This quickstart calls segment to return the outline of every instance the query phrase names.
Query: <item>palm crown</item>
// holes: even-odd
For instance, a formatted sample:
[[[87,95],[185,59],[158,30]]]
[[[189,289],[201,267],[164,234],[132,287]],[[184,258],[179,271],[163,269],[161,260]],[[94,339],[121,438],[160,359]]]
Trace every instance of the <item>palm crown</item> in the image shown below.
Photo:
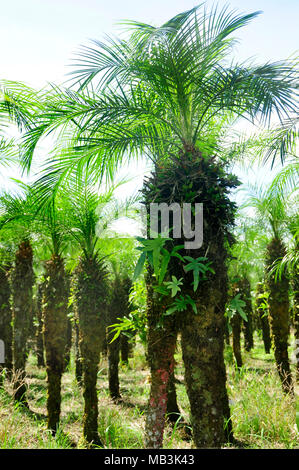
[[[229,53],[234,43],[231,34],[246,24],[258,14],[238,15],[225,9],[219,11],[215,8],[208,13],[202,5],[177,16],[158,28],[135,22],[127,22],[132,31],[127,40],[108,39],[105,43],[95,41],[93,47],[84,47],[79,57],[79,63],[74,73],[80,89],[71,91],[54,88],[43,102],[42,111],[36,114],[37,125],[26,134],[23,141],[23,162],[29,168],[36,144],[42,136],[59,129],[62,149],[59,156],[46,167],[46,182],[55,186],[71,171],[79,171],[87,164],[99,178],[104,174],[111,176],[117,165],[125,158],[146,152],[155,160],[171,153],[180,148],[191,149],[195,146],[216,153],[215,143],[220,130],[227,123],[242,115],[252,120],[257,118],[268,123],[273,111],[282,119],[294,109],[295,75],[294,65],[287,63],[269,63],[259,66],[248,64],[234,64],[229,61]]]

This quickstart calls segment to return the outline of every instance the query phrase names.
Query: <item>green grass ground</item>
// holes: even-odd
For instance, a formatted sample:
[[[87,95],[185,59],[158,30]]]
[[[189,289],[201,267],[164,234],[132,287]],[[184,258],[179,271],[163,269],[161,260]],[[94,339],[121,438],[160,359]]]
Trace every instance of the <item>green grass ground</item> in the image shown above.
[[[225,353],[228,376],[228,386],[234,432],[240,446],[248,448],[299,448],[299,435],[296,423],[296,401],[283,395],[274,363],[273,354],[265,355],[260,338],[255,335],[255,349],[249,353],[243,353],[244,367],[239,373],[235,370],[231,348],[227,346]],[[31,353],[27,367],[27,375],[29,410],[14,404],[11,398],[12,391],[10,383],[6,383],[4,389],[0,390],[0,448],[84,448],[81,438],[83,407],[82,393],[75,380],[73,360],[69,369],[63,377],[61,427],[55,438],[46,429],[46,371],[36,367],[36,359]],[[98,375],[99,420],[99,435],[107,448],[143,448],[144,415],[149,391],[149,372],[145,361],[142,347],[138,345],[129,366],[120,365],[120,381],[123,400],[116,404],[108,397],[107,366],[106,359],[101,362]],[[176,355],[177,365],[176,369],[178,401],[185,421],[189,422],[189,413],[188,402],[183,381],[183,371],[180,350]],[[179,427],[166,426],[164,448],[190,448],[191,444],[183,430]],[[298,388],[295,395],[298,397]]]

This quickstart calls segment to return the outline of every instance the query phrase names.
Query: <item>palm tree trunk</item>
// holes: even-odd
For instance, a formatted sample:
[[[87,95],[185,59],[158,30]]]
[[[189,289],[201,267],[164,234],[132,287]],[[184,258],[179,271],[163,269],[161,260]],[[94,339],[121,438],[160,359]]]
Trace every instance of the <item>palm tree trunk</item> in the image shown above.
[[[102,348],[103,334],[103,329],[102,325],[105,317],[107,307],[106,302],[107,295],[106,272],[103,266],[98,262],[96,258],[82,258],[77,269],[75,292],[76,294],[76,302],[79,324],[79,345],[82,364],[83,378],[84,413],[83,420],[83,435],[86,441],[91,445],[103,446],[98,434],[98,402],[96,386],[97,380],[98,365]]]
[[[108,324],[106,332],[108,359],[108,379],[110,396],[113,400],[117,400],[121,398],[119,386],[119,369],[120,347],[120,336],[113,341],[112,340],[115,333],[111,332],[110,325],[117,323],[117,318],[123,316],[124,299],[124,295],[122,283],[120,277],[116,276],[113,285],[113,291],[108,314],[107,315],[107,322]]]
[[[241,350],[241,318],[239,314],[235,313],[231,319],[232,332],[233,338],[233,352],[235,357],[236,363],[238,368],[241,368],[243,366]]]
[[[45,367],[44,356],[43,331],[42,310],[42,308],[43,285],[39,284],[37,290],[37,308],[36,312],[37,316],[38,324],[36,331],[36,345],[37,363],[38,367]]]
[[[78,385],[81,386],[82,384],[82,374],[83,376],[82,367],[81,356],[80,352],[79,339],[79,327],[78,322],[77,315],[76,313],[75,323],[74,321],[75,339],[75,374]]]
[[[192,288],[193,276],[191,272],[186,273],[178,260],[169,263],[169,274],[184,279],[181,295],[188,295],[195,300],[198,312],[196,315],[191,308],[177,317],[182,333],[182,349],[185,368],[185,379],[190,406],[194,443],[196,447],[220,447],[228,438],[233,439],[232,433],[228,398],[226,388],[226,374],[224,361],[225,303],[227,288],[226,245],[231,239],[229,230],[234,220],[235,204],[228,199],[229,190],[239,184],[234,176],[226,175],[221,166],[212,159],[204,158],[195,148],[185,148],[177,158],[173,157],[170,163],[157,164],[154,174],[145,181],[143,192],[148,207],[151,202],[180,203],[203,203],[203,243],[200,248],[183,250],[179,253],[195,258],[207,257],[216,274],[208,273],[206,280],[201,282],[195,293]],[[166,347],[167,332],[158,331],[159,338],[154,338],[154,342],[159,340],[164,352],[156,351],[156,366],[152,371],[152,384],[155,379],[153,375],[156,370],[165,370],[168,358],[167,383],[170,375],[168,351]],[[176,239],[176,244],[181,244],[188,240]],[[165,364],[163,368],[159,363]]]
[[[3,378],[2,371],[4,368],[7,376],[11,377],[12,370],[13,366],[12,355],[12,315],[10,303],[10,295],[11,291],[9,281],[9,273],[11,266],[6,265],[2,265],[0,268],[0,338],[4,343],[4,358],[5,362],[0,364],[0,387],[4,379]]]
[[[120,337],[120,347],[121,359],[123,363],[128,364],[129,360],[129,356],[130,348],[129,339],[126,335],[122,334]]]
[[[43,328],[44,342],[46,357],[46,365],[48,388],[47,401],[48,423],[48,429],[55,433],[59,424],[61,403],[61,381],[64,368],[64,363],[66,343],[67,321],[67,289],[64,265],[62,258],[57,255],[53,255],[51,259],[46,263],[46,280],[43,293]]]
[[[293,275],[292,279],[293,289],[293,321],[294,325],[295,345],[295,350],[296,372],[296,381],[299,382],[299,277],[298,266],[297,269],[297,273],[295,269]]]
[[[150,267],[146,279],[148,296],[147,301],[148,332],[147,335],[147,356],[150,368],[151,376],[151,384],[148,408],[146,416],[145,435],[145,447],[148,448],[158,449],[163,447],[163,438],[167,408],[167,402],[171,377],[174,372],[174,356],[177,336],[174,319],[169,317],[164,317],[163,324],[159,324],[161,317],[161,312],[167,307],[159,300],[159,296],[152,288],[152,275]]]
[[[107,330],[107,339],[108,361],[108,376],[109,392],[110,396],[113,400],[117,400],[121,398],[120,390],[119,385],[119,364],[120,342],[120,336],[113,341],[112,341],[114,334],[110,330],[108,325]]]
[[[196,448],[209,447],[220,447],[226,441],[225,424],[227,409],[225,386],[226,379],[223,354],[224,344],[224,321],[223,312],[212,304],[207,302],[205,306],[201,305],[201,313],[187,317],[182,332],[182,348],[185,367],[185,379],[191,410],[191,414],[193,438]],[[207,291],[207,298],[211,297]]]
[[[25,373],[25,368],[27,356],[27,342],[29,334],[30,324],[30,320],[32,313],[32,288],[34,280],[34,276],[32,264],[33,260],[33,254],[31,245],[28,240],[24,240],[19,246],[15,259],[15,265],[12,274],[12,284],[13,318],[13,356],[15,380],[14,381],[14,399],[27,405],[26,396]]]
[[[240,284],[240,290],[242,294],[242,299],[246,304],[244,308],[247,317],[247,321],[243,321],[244,345],[245,350],[248,352],[254,347],[253,332],[252,304],[251,298],[250,283],[247,278],[243,278]]]
[[[256,303],[256,308],[257,314],[262,332],[262,336],[264,345],[265,353],[268,354],[270,353],[271,345],[271,340],[270,329],[267,310],[261,307],[261,304],[263,304],[263,299],[258,296],[264,293],[263,284],[259,283],[258,285]]]
[[[126,334],[121,334],[120,339],[120,346],[121,360],[126,364],[128,364],[129,360],[130,355],[131,357],[133,347],[131,342],[129,340],[128,336],[124,335]],[[130,278],[126,277],[122,280],[122,289],[124,297],[123,299],[124,309],[122,315],[126,317],[127,317],[130,311],[129,297],[130,291],[132,287],[132,282]]]
[[[72,322],[69,316],[71,312],[70,308],[68,305],[67,312],[67,336],[65,354],[65,369],[67,368],[70,362],[71,353],[72,341],[72,330],[73,330],[72,326]],[[70,295],[71,281],[70,276],[68,273],[66,278],[67,288],[67,297],[68,299]]]
[[[289,320],[289,295],[288,297],[289,282],[285,273],[283,271],[281,278],[275,281],[275,274],[270,274],[269,272],[273,264],[277,259],[281,259],[285,253],[285,248],[281,240],[274,237],[267,247],[267,254],[266,263],[268,272],[267,285],[270,294],[268,299],[269,307],[269,319],[276,363],[277,368],[284,392],[293,394],[293,386],[288,354]]]

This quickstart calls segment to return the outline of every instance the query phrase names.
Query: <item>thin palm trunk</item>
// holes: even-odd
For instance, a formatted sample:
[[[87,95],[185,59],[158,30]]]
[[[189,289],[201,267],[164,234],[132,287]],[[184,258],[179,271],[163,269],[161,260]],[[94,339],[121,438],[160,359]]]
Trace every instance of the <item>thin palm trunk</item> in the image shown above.
[[[123,363],[128,364],[130,359],[128,358],[132,356],[133,347],[132,342],[130,342],[129,338],[126,334],[121,334],[120,339],[120,349],[121,359]],[[129,314],[130,310],[129,297],[130,291],[132,287],[132,282],[129,277],[125,277],[122,282],[123,292],[124,297],[123,301],[124,305],[124,309],[122,315],[126,317]]]
[[[113,341],[114,333],[110,330],[110,325],[117,323],[117,319],[123,315],[123,310],[124,304],[122,283],[120,277],[116,275],[113,285],[113,289],[111,301],[109,306],[109,310],[107,313],[107,324],[108,322],[106,338],[107,337],[108,366],[108,380],[110,397],[114,400],[117,400],[121,398],[119,383],[119,369],[120,347],[120,336]]]
[[[4,363],[0,363],[0,387],[3,381],[3,376],[2,372],[4,368],[7,376],[11,376],[13,364],[12,357],[12,314],[10,302],[10,296],[11,292],[9,280],[9,275],[11,266],[7,265],[2,265],[0,268],[0,338],[4,344]]]
[[[36,330],[36,347],[37,363],[38,367],[43,367],[45,366],[44,355],[43,332],[42,309],[43,284],[39,284],[38,286],[37,293],[37,305],[36,312],[38,324]]]
[[[31,245],[28,240],[24,240],[19,246],[15,259],[15,265],[12,274],[12,280],[11,284],[12,290],[13,312],[13,356],[15,380],[14,381],[14,399],[27,405],[26,396],[25,373],[25,368],[27,356],[27,344],[30,328],[30,320],[32,313],[32,288],[34,280],[34,276],[32,264],[33,262],[33,254]]]
[[[268,317],[268,311],[260,306],[264,303],[263,298],[259,297],[260,294],[261,296],[264,292],[263,285],[259,282],[257,293],[256,305],[256,309],[261,328],[262,332],[262,336],[264,345],[265,353],[269,355],[271,347],[271,342],[270,327]]]
[[[243,366],[241,350],[241,319],[240,315],[236,312],[231,319],[231,323],[233,340],[233,352],[235,357],[236,363],[238,368],[241,368]]]
[[[46,359],[46,365],[48,388],[47,401],[48,423],[48,429],[55,433],[59,424],[61,407],[61,381],[65,363],[66,333],[67,335],[67,289],[64,265],[63,259],[57,255],[53,255],[51,259],[46,262],[46,280],[43,292],[43,330]]]
[[[120,346],[121,360],[124,364],[128,364],[129,362],[130,345],[128,336],[127,336],[124,334],[122,334],[120,338]]]
[[[83,376],[82,375],[83,387],[84,406],[83,427],[83,435],[88,444],[102,446],[102,443],[98,434],[98,416],[97,379],[98,365],[102,348],[103,336],[103,323],[105,316],[107,307],[106,303],[107,296],[106,273],[105,269],[97,259],[92,257],[88,258],[83,257],[80,261],[79,265],[77,269],[75,292],[79,331],[79,345]]]
[[[299,382],[299,272],[296,273],[295,269],[292,277],[293,291],[294,292],[293,297],[293,322],[294,326],[295,344],[295,351],[296,373],[296,381]]]
[[[243,278],[240,284],[240,290],[242,294],[242,299],[245,303],[244,309],[247,317],[247,321],[243,321],[244,346],[245,350],[248,352],[254,347],[253,332],[253,323],[252,304],[250,287],[250,283],[247,278]]]
[[[67,339],[65,353],[65,369],[69,366],[71,354],[72,340],[72,330],[73,330],[72,326],[72,322],[69,316],[71,312],[70,306],[68,304],[67,315]],[[71,282],[70,275],[67,275],[66,279],[67,287],[67,298],[69,298],[70,292]]]
[[[80,351],[79,340],[79,333],[78,316],[76,312],[76,316],[74,324],[75,336],[75,374],[78,385],[81,386],[82,384],[82,374],[83,376],[82,368],[82,364]]]
[[[268,273],[267,282],[267,287],[270,293],[268,301],[269,305],[269,318],[274,351],[277,368],[284,392],[293,394],[293,386],[288,354],[289,320],[289,282],[286,273],[283,271],[281,278],[275,280],[275,274]],[[285,248],[281,240],[274,237],[267,247],[267,256],[266,263],[268,271],[272,268],[273,264],[277,259],[281,259],[285,254]]]

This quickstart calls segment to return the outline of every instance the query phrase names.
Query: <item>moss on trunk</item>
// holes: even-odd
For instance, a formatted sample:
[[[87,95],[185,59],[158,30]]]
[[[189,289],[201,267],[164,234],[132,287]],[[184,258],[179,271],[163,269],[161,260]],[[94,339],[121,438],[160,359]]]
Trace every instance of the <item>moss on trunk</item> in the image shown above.
[[[96,385],[97,380],[98,364],[100,357],[100,353],[103,347],[102,343],[104,339],[103,328],[107,307],[107,285],[106,278],[107,274],[104,266],[95,258],[84,258],[80,258],[80,262],[76,272],[75,293],[76,305],[78,317],[79,335],[79,345],[83,376],[83,389],[84,405],[83,428],[83,435],[86,441],[92,445],[97,445],[102,446],[98,433],[98,403]]]
[[[11,266],[9,265],[2,265],[0,268],[0,338],[4,343],[5,362],[0,364],[0,386],[3,380],[2,369],[5,369],[5,373],[10,377],[12,372],[13,363],[12,358],[12,314],[10,302],[10,297],[11,291],[9,281],[9,274]]]
[[[28,240],[24,240],[20,244],[16,253],[14,269],[12,271],[11,282],[13,310],[13,357],[15,378],[14,383],[14,396],[15,400],[20,401],[26,404],[25,368],[27,356],[27,342],[30,330],[30,321],[32,314],[32,288],[34,281],[34,276],[32,264],[33,262],[33,254],[31,245]]]
[[[284,271],[280,279],[275,280],[275,273],[269,274],[275,260],[282,258],[285,254],[285,248],[282,241],[277,238],[273,238],[267,247],[267,251],[266,264],[268,272],[267,281],[267,289],[269,292],[268,304],[269,302],[269,318],[275,358],[277,368],[284,392],[293,394],[293,386],[288,354],[289,320],[289,282],[286,274]]]
[[[48,424],[48,429],[55,433],[59,424],[61,403],[61,380],[64,369],[67,327],[67,288],[63,258],[54,254],[51,259],[44,264],[46,269],[45,276],[46,279],[43,291],[43,300],[42,304],[43,316],[43,327],[44,343],[46,359],[46,366],[48,387],[47,400]]]

